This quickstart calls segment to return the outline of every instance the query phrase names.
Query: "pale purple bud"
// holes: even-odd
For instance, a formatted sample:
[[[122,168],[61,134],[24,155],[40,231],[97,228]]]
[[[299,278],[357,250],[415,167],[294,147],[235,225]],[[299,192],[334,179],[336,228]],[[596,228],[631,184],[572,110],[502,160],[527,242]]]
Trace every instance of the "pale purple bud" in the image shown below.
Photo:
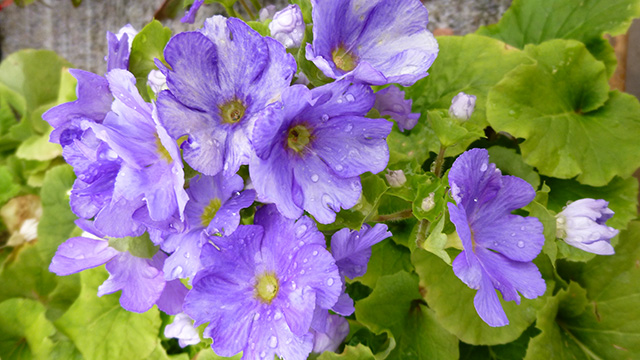
[[[385,176],[390,186],[396,188],[401,187],[405,184],[407,180],[405,175],[403,171],[401,170],[387,170],[387,174],[385,174]]]
[[[298,5],[294,4],[288,6],[274,15],[272,21],[269,25],[271,36],[277,40],[285,46],[285,48],[295,48],[300,46],[305,32],[305,25],[302,13]]]
[[[177,338],[179,341],[179,345],[183,348],[189,345],[194,345],[200,343],[200,338],[198,332],[193,325],[193,321],[187,314],[183,313],[178,313],[175,317],[173,322],[165,327],[164,335],[168,338]]]
[[[608,208],[608,202],[602,199],[594,200],[596,199],[585,198],[573,202],[567,205],[560,213],[556,215],[556,222],[557,226],[556,235],[570,245],[585,251],[601,255],[610,255],[614,254],[614,249],[610,243],[610,239],[618,234],[618,230],[605,225],[605,222],[613,216],[614,212]]]
[[[138,33],[138,32],[131,24],[127,24],[120,29],[116,35],[116,39],[120,40],[124,34],[127,34],[127,39],[129,52],[131,51],[133,40]]]
[[[148,79],[147,84],[152,90],[155,94],[159,94],[159,92],[168,88],[167,84],[166,77],[160,70],[151,70],[148,75]]]
[[[459,92],[452,100],[452,103],[449,109],[449,115],[454,118],[462,120],[469,120],[474,110],[476,101],[476,96],[467,94],[463,92]]]
[[[259,18],[260,22],[264,22],[267,20],[272,19],[274,15],[276,12],[276,6],[274,5],[268,5],[260,10],[259,14]]]

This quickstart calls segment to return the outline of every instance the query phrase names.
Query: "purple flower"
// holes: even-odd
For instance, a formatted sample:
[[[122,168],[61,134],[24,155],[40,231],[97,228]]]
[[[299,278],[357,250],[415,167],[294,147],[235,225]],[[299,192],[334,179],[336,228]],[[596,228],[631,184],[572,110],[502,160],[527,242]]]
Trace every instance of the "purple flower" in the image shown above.
[[[282,217],[272,204],[258,210],[255,215],[254,225],[240,226],[231,236],[219,238],[214,245],[206,244],[202,251],[201,260],[205,268],[198,273],[193,283],[193,288],[186,297],[184,307],[186,313],[196,321],[196,326],[209,321],[204,335],[213,339],[212,349],[220,356],[231,356],[242,351],[244,359],[272,358],[276,355],[287,360],[306,359],[313,346],[313,336],[309,329],[316,307],[327,309],[334,305],[340,293],[342,282],[333,258],[325,248],[324,236],[317,230],[313,221],[305,216],[295,221]]]
[[[349,322],[343,317],[338,315],[330,314],[326,318],[326,323],[322,332],[314,329],[313,330],[314,338],[313,353],[320,353],[327,351],[335,352],[349,333]]]
[[[363,118],[373,105],[374,97],[370,88],[360,84],[350,85],[348,81],[339,81],[310,90],[300,85],[294,85],[282,93],[282,102],[271,105],[261,115],[255,126],[252,140],[256,153],[249,166],[250,175],[260,201],[275,203],[284,216],[294,219],[300,217],[305,209],[321,223],[330,223],[334,221],[336,211],[354,206],[360,197],[361,187],[359,175],[368,171],[375,173],[385,170],[388,160],[388,147],[385,139],[391,130],[392,123],[383,119]]]
[[[412,103],[411,99],[405,101],[405,93],[394,86],[390,86],[377,92],[374,107],[379,111],[382,116],[389,116],[396,121],[401,132],[405,130],[410,130],[417,124],[420,114],[418,113],[411,113]]]
[[[118,31],[117,35],[107,31],[108,53],[107,58],[107,72],[116,69],[121,69],[128,70],[129,58],[134,37],[137,35],[138,31],[131,25],[127,24]]]
[[[182,302],[187,292],[187,288],[178,281],[166,282],[161,269],[166,256],[163,252],[159,252],[151,259],[138,258],[126,252],[121,252],[111,247],[100,231],[94,227],[94,223],[84,220],[79,220],[75,223],[85,231],[80,237],[70,238],[59,246],[48,269],[60,276],[68,275],[105,264],[110,276],[98,289],[98,297],[121,290],[120,303],[125,310],[136,312],[144,312],[148,310],[155,304],[166,313],[173,314],[180,312]]]
[[[240,193],[244,187],[243,179],[236,174],[229,178],[225,178],[221,173],[213,177],[200,175],[193,178],[187,191],[189,198],[185,208],[187,227],[184,232],[168,235],[166,240],[161,244],[163,250],[172,253],[164,265],[165,279],[170,280],[178,278],[192,278],[201,267],[199,258],[202,246],[207,242],[208,236],[219,234],[227,236],[234,232],[240,222],[240,210],[251,205],[255,198],[255,191],[249,190]]]
[[[200,8],[203,4],[205,0],[195,0],[188,10],[189,11],[185,11],[185,15],[179,20],[183,23],[193,24],[195,22],[195,18]]]
[[[476,101],[476,96],[467,94],[463,92],[459,92],[452,100],[452,103],[449,109],[449,115],[454,118],[462,120],[469,120],[474,110]]]
[[[313,43],[306,46],[306,58],[312,61],[326,76],[336,79],[345,78],[354,82],[378,85],[398,83],[408,87],[427,75],[427,71],[437,56],[438,45],[433,35],[427,30],[428,12],[419,0],[373,0],[365,2],[352,0],[338,1],[324,1],[312,0],[313,8]]]
[[[189,345],[193,345],[198,344],[201,340],[198,333],[197,329],[193,327],[193,320],[189,316],[184,313],[178,313],[175,317],[173,322],[165,327],[164,333],[165,337],[172,338],[177,338],[179,341],[179,345],[183,348]]]
[[[600,255],[611,255],[615,252],[610,243],[611,238],[618,234],[618,230],[604,224],[614,215],[614,212],[608,208],[608,202],[601,199],[597,200],[588,198],[584,198],[573,202],[564,207],[563,211],[556,215],[557,231],[557,237],[563,239],[568,244],[582,250]]]
[[[269,23],[269,27],[271,36],[280,42],[286,48],[296,48],[300,46],[305,33],[306,26],[304,22],[302,13],[298,5],[292,4],[274,14],[272,22]]]
[[[485,149],[472,149],[462,154],[454,163],[449,174],[451,193],[457,205],[448,204],[451,219],[463,244],[464,249],[453,262],[454,273],[471,288],[478,290],[474,300],[475,307],[480,317],[492,327],[508,325],[508,320],[494,289],[501,291],[504,300],[520,303],[519,291],[525,298],[532,299],[544,294],[546,286],[539,271],[532,261],[540,252],[544,243],[543,226],[536,218],[514,215],[510,213],[528,204],[535,196],[535,191],[525,180],[512,176],[503,176],[494,164],[490,164],[488,153]]]
[[[364,224],[359,232],[345,228],[338,231],[331,237],[331,250],[341,274],[352,279],[362,276],[366,273],[368,261],[371,255],[371,247],[376,244],[392,235],[385,224],[377,224],[372,228],[369,224]]]
[[[115,180],[112,197],[108,205],[101,209],[96,219],[96,227],[109,236],[132,236],[139,235],[139,226],[130,223],[134,216],[137,221],[153,228],[167,229],[173,227],[180,226],[184,207],[188,198],[183,188],[184,178],[179,150],[175,141],[169,137],[164,129],[155,122],[152,105],[145,102],[137,91],[135,77],[127,71],[116,69],[106,75],[111,90],[115,98],[111,110],[102,123],[84,121],[83,126],[92,129],[97,138],[108,144],[114,155],[123,161]]]
[[[207,175],[214,175],[223,170],[226,177],[236,173],[240,166],[248,163],[253,151],[249,138],[254,122],[254,115],[276,99],[284,89],[288,87],[296,70],[295,61],[276,40],[261,36],[240,20],[215,16],[206,20],[202,30],[195,32],[186,32],[174,36],[167,45],[164,52],[169,69],[158,62],[160,69],[165,73],[169,90],[161,91],[157,101],[159,120],[175,140],[188,134],[188,140],[182,143],[184,160],[196,170]]]

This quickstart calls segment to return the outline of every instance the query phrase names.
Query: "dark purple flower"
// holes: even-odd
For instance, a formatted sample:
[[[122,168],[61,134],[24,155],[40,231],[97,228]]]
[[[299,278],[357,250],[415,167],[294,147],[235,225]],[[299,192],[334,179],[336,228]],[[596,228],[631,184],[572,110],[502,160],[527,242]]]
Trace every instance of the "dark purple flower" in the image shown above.
[[[69,239],[59,246],[48,269],[60,276],[68,275],[105,264],[110,276],[98,289],[98,296],[109,294],[122,290],[120,302],[124,309],[135,312],[144,312],[148,310],[155,304],[162,310],[170,314],[181,312],[181,305],[188,289],[178,281],[166,282],[161,269],[166,256],[163,252],[158,252],[152,259],[138,258],[126,252],[121,252],[109,246],[109,242],[91,222],[79,220],[75,223],[84,230],[82,236]]]
[[[172,254],[165,263],[164,268],[165,276],[167,280],[179,278],[192,278],[201,267],[199,258],[202,246],[206,243],[209,235],[221,235],[228,236],[237,228],[240,222],[240,210],[251,205],[255,198],[255,190],[242,191],[244,187],[243,179],[237,173],[226,179],[221,173],[213,177],[200,175],[193,178],[187,191],[189,199],[185,208],[187,227],[184,232],[168,235],[166,240],[162,244],[162,249]]]
[[[512,176],[503,176],[494,164],[490,164],[488,153],[485,149],[472,149],[462,154],[454,163],[449,174],[449,182],[452,196],[458,205],[448,204],[451,220],[454,224],[465,250],[457,256],[453,263],[453,269],[456,275],[472,289],[478,289],[474,302],[478,314],[490,326],[507,326],[508,321],[495,290],[499,290],[504,300],[520,303],[519,291],[525,298],[532,299],[544,294],[546,286],[539,271],[532,261],[540,252],[545,241],[542,224],[535,217],[523,217],[510,213],[528,204],[535,196],[535,191],[525,180]]]
[[[401,132],[405,130],[411,130],[417,123],[420,117],[420,113],[411,113],[412,103],[411,99],[405,101],[405,93],[394,86],[390,86],[375,93],[376,99],[374,106],[380,113],[383,116],[389,116],[396,121]]]
[[[336,212],[343,208],[350,208],[356,204],[361,194],[361,187],[359,175],[368,171],[375,173],[382,171],[386,167],[389,156],[386,138],[391,131],[392,123],[383,119],[371,119],[363,117],[373,106],[374,97],[370,88],[360,84],[350,85],[348,81],[339,81],[310,90],[300,85],[295,85],[282,92],[282,102],[271,105],[260,115],[255,127],[252,140],[256,153],[249,166],[250,175],[260,201],[275,203],[284,216],[294,219],[300,217],[305,209],[321,223],[330,223],[334,221]]]
[[[188,10],[184,12],[186,14],[182,17],[180,21],[183,23],[193,24],[195,22],[195,18],[200,8],[203,4],[205,0],[195,0]]]
[[[205,21],[204,28],[199,31],[181,33],[171,39],[164,51],[165,59],[170,68],[159,65],[167,77],[168,89],[159,94],[157,103],[159,120],[175,140],[187,134],[188,138],[182,145],[184,159],[196,170],[207,175],[214,175],[223,170],[226,177],[236,173],[241,164],[247,164],[253,152],[249,138],[255,119],[254,115],[279,97],[281,91],[288,87],[296,70],[296,62],[275,39],[262,37],[239,19],[227,19],[221,16],[215,16]]]
[[[614,249],[609,241],[618,234],[618,230],[606,225],[606,221],[611,218],[614,214],[612,210],[608,208],[608,202],[602,199],[594,199],[586,198],[569,203],[560,213],[556,215],[557,231],[557,237],[563,239],[568,244],[585,251],[601,255],[611,255],[615,253]]]
[[[344,78],[354,82],[378,85],[398,83],[408,87],[427,75],[427,71],[437,56],[438,45],[433,35],[427,30],[428,12],[419,0],[373,0],[364,2],[352,0],[336,1],[312,0],[313,8],[313,43],[306,46],[306,58],[312,61],[326,76],[336,79]]]
[[[342,282],[333,258],[325,248],[324,236],[317,230],[313,221],[305,216],[295,221],[282,217],[272,204],[258,210],[255,215],[254,225],[240,226],[231,236],[218,238],[214,245],[206,244],[202,251],[201,260],[204,266],[193,282],[193,288],[186,297],[184,307],[186,313],[196,321],[196,326],[209,321],[204,335],[213,339],[212,347],[219,356],[231,356],[242,351],[244,359],[272,358],[276,355],[287,360],[306,359],[313,346],[313,335],[309,332],[315,308],[330,309],[338,299]]]

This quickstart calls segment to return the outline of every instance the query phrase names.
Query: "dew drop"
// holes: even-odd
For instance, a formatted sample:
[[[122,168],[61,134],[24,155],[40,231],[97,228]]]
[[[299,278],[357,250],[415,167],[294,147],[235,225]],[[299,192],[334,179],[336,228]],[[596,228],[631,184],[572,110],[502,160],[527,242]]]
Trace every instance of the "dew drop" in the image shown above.
[[[274,320],[276,320],[276,321],[281,319],[282,317],[282,313],[279,312],[274,315]]]
[[[291,281],[291,286],[292,290],[295,290],[296,289],[296,285],[294,281]]]
[[[266,352],[264,351],[263,351],[260,353],[260,357],[263,358],[267,357],[266,356]]]
[[[345,98],[348,102],[352,102],[356,99],[355,98],[352,94],[347,94],[346,93]]]
[[[474,202],[478,202],[478,198],[474,198],[473,200]]]
[[[254,322],[255,321],[259,320],[260,316],[260,313],[256,313],[254,316],[253,320],[254,318]]]
[[[329,278],[327,281],[327,285],[330,286],[332,286],[334,284],[334,280],[333,278]]]
[[[296,233],[297,236],[301,236],[307,229],[307,227],[306,225],[302,225],[297,228]]]
[[[304,275],[305,274],[305,270],[301,270],[300,273],[300,275]]]
[[[524,243],[523,241],[519,241],[518,240],[517,245],[519,248],[523,248],[524,247]]]
[[[318,254],[318,251],[316,250],[314,251],[313,251],[312,255],[315,256],[319,255]]]
[[[486,163],[483,163],[480,168],[481,173],[482,172],[485,172],[487,170],[488,166]]]
[[[335,167],[335,168],[337,171],[341,171],[343,170],[343,166],[339,164],[338,163]]]
[[[323,122],[328,120],[329,119],[329,115],[327,114],[323,114],[321,118]]]
[[[187,251],[185,254],[184,252],[184,257],[185,259],[189,259],[190,257],[190,255]]]
[[[349,132],[353,129],[353,125],[351,124],[347,124],[347,126],[345,128],[345,132]]]
[[[182,274],[183,270],[181,266],[176,266],[171,272],[171,276],[175,278],[179,277]]]
[[[525,226],[521,226],[520,229],[522,231],[526,230],[525,229]]]
[[[320,177],[316,174],[313,174],[311,177],[312,182],[318,182],[319,178]]]
[[[275,336],[271,336],[268,341],[268,343],[269,347],[274,348],[276,348],[278,343],[278,341],[276,337]]]
[[[512,238],[513,237],[517,236],[516,235],[515,231],[514,233],[511,233]]]

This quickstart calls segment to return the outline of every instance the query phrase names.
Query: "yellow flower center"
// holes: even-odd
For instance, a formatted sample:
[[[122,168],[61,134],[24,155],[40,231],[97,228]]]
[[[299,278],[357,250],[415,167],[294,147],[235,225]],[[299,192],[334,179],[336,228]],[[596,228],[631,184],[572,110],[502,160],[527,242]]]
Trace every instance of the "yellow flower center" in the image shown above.
[[[220,106],[219,107],[223,123],[232,124],[238,123],[243,118],[246,108],[242,102],[238,99],[234,99],[227,102]]]
[[[205,227],[209,225],[209,224],[215,216],[217,212],[220,208],[222,204],[221,205],[221,200],[219,198],[215,198],[210,201],[210,202],[204,209],[204,210],[201,216],[201,224]]]
[[[306,126],[302,125],[297,125],[296,127],[290,128],[287,141],[288,147],[299,153],[303,151],[305,147],[309,144],[311,137],[310,133]]]
[[[358,60],[355,54],[345,50],[343,46],[339,46],[332,51],[332,57],[335,64],[337,68],[346,72],[353,70],[357,65]]]
[[[279,289],[279,284],[277,279],[274,273],[266,272],[258,277],[257,283],[255,287],[255,294],[258,299],[265,303],[270,304],[272,300],[276,297]]]

